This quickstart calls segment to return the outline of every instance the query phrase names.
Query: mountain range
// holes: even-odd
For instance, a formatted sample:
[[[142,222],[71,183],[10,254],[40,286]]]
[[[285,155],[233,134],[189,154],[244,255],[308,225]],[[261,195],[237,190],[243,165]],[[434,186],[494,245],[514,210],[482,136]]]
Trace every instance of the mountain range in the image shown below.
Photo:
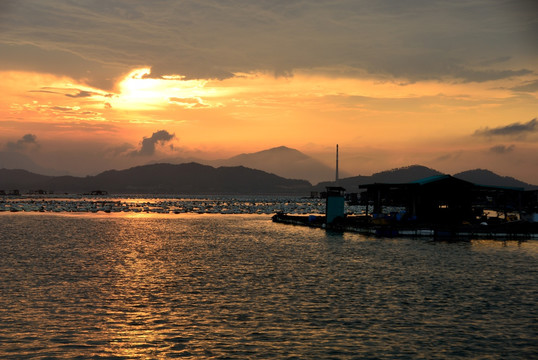
[[[94,176],[79,177],[71,176],[56,176],[42,172],[36,166],[37,171],[0,169],[0,190],[7,191],[17,189],[21,191],[40,190],[71,193],[81,193],[100,190],[121,194],[134,193],[161,194],[298,194],[305,195],[312,191],[324,191],[326,186],[342,186],[349,192],[358,192],[358,185],[378,182],[385,183],[403,183],[442,174],[438,171],[421,165],[415,165],[379,172],[369,176],[360,175],[340,178],[338,184],[332,181],[320,182],[313,186],[306,180],[294,180],[307,178],[326,179],[334,176],[334,170],[320,162],[296,150],[282,146],[254,153],[243,154],[227,159],[209,161],[213,166],[196,162],[187,162],[179,164],[161,163],[138,166],[123,170],[109,170]],[[528,184],[513,178],[500,176],[488,170],[477,169],[457,173],[452,176],[477,184],[494,186],[517,187],[527,189],[538,189],[538,186]],[[21,167],[29,164],[22,158]]]
[[[322,191],[327,186],[342,186],[349,192],[358,192],[358,185],[377,182],[392,183],[408,182],[435,175],[441,175],[441,172],[422,166],[416,165],[377,173],[370,176],[358,176],[341,179],[339,183],[323,182],[313,186],[306,180],[287,179],[270,173],[241,166],[216,168],[196,163],[178,164],[155,164],[135,167],[124,170],[109,170],[95,176],[78,177],[68,176],[49,176],[36,174],[23,170],[0,169],[0,190],[8,191],[16,189],[22,192],[41,190],[57,193],[86,193],[97,190],[102,190],[117,194],[277,194],[286,194],[307,195],[312,190]],[[526,189],[538,189],[538,186],[527,184],[513,178],[500,176],[487,170],[477,169],[453,175],[458,178],[482,185],[520,187]]]
[[[305,193],[310,190],[311,184],[304,180],[291,180],[261,171],[240,166],[236,167],[222,167],[216,168],[195,163],[177,165],[167,164],[155,164],[135,167],[124,170],[109,170],[94,176],[79,177],[67,176],[47,176],[31,173],[24,170],[14,170],[0,169],[0,189],[9,191],[15,189],[22,191],[41,190],[57,193],[86,193],[97,190],[102,190],[117,194],[290,194]]]
[[[46,175],[59,175],[65,173],[57,170],[44,167],[37,164],[28,156],[24,154],[14,151],[0,151],[0,169],[4,168],[7,169],[23,169],[34,173]]]
[[[195,162],[216,167],[223,167],[244,166],[249,168],[256,169],[275,174],[282,177],[290,179],[304,179],[313,183],[317,183],[334,177],[335,170],[321,162],[295,149],[284,146],[281,146],[252,153],[245,153],[224,159],[208,160],[196,158],[165,158],[153,163],[168,163],[177,164],[189,162]],[[348,176],[350,175],[341,172],[342,176]]]
[[[321,191],[328,186],[340,186],[347,189],[347,191],[352,192],[356,190],[358,185],[376,183],[404,183],[418,180],[433,176],[444,175],[444,173],[438,171],[421,165],[414,165],[405,167],[379,172],[369,176],[358,176],[339,179],[338,184],[333,181],[327,182],[322,182],[314,186],[314,190]],[[460,179],[476,184],[490,186],[509,187],[522,188],[526,190],[531,190],[538,189],[538,186],[526,183],[511,177],[501,176],[488,170],[480,169],[475,169],[454,174],[453,176]]]

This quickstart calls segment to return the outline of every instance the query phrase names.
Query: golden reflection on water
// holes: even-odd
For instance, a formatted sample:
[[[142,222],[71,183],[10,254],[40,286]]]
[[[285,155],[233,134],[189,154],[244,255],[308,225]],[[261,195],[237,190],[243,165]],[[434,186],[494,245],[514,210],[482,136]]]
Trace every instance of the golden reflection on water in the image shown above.
[[[205,245],[198,251],[197,237],[203,237],[205,242],[215,235],[210,231],[212,226],[196,229],[196,236],[193,237],[191,223],[185,220],[203,221],[204,217],[197,214],[181,214],[179,218],[168,214],[118,214],[119,221],[112,222],[108,235],[112,242],[109,250],[114,260],[114,271],[117,275],[101,296],[106,311],[102,326],[107,338],[103,341],[108,344],[105,352],[116,356],[130,358],[162,358],[170,356],[188,356],[193,355],[186,349],[194,347],[199,352],[215,344],[201,337],[194,339],[191,329],[203,334],[205,328],[209,328],[212,334],[224,334],[236,331],[226,327],[226,324],[214,319],[220,315],[211,312],[226,304],[219,305],[218,296],[210,297],[215,284],[204,284],[205,277],[211,270],[204,261],[204,256],[212,256]],[[169,257],[169,252],[174,252],[176,257],[181,247],[188,247],[184,258]],[[243,216],[242,218],[259,218],[259,216]],[[185,273],[178,272],[179,265]],[[203,293],[205,287],[209,289],[207,294]],[[188,262],[189,268],[184,268]],[[236,216],[235,221],[241,220]]]
[[[474,251],[484,251],[489,250],[500,249],[512,251],[524,249],[527,252],[538,254],[538,241],[534,240],[510,240],[482,239],[472,240],[470,242]]]
[[[536,288],[535,275],[537,242],[500,242],[481,240],[456,243],[411,239],[383,239],[272,223],[266,215],[225,215],[118,213],[112,214],[1,216],[0,267],[0,356],[48,358],[104,357],[133,359],[182,357],[195,358],[378,358],[481,358],[511,358],[532,354],[535,349]]]
[[[165,339],[162,331],[158,330],[159,324],[165,324],[169,306],[158,297],[161,292],[159,288],[162,284],[166,269],[161,257],[155,255],[161,251],[163,246],[163,237],[155,235],[163,231],[162,222],[148,221],[141,221],[145,219],[153,219],[160,216],[155,214],[130,213],[122,216],[126,221],[119,221],[114,223],[111,236],[112,242],[110,251],[116,255],[115,271],[118,275],[105,296],[108,300],[103,327],[108,336],[107,342],[110,347],[105,351],[121,357],[134,358],[144,358],[158,355],[159,351],[167,350]]]

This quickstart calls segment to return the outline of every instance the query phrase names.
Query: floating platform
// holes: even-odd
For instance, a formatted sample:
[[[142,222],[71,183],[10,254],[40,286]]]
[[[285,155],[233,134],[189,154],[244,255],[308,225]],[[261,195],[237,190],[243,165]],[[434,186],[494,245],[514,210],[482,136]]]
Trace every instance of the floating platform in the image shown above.
[[[517,240],[538,239],[538,223],[518,221],[487,225],[473,224],[466,224],[456,225],[424,223],[375,222],[372,218],[364,216],[350,216],[339,219],[331,224],[327,225],[325,216],[302,216],[281,214],[277,213],[272,218],[273,222],[285,224],[304,226],[326,229],[334,231],[352,232],[381,237],[427,237],[445,239],[498,239]]]

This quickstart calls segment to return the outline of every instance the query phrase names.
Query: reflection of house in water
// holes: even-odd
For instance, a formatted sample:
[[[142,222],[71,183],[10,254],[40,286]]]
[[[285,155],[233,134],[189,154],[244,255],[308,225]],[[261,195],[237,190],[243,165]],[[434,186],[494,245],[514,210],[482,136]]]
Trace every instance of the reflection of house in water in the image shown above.
[[[438,175],[407,183],[398,184],[378,183],[363,185],[358,187],[367,191],[362,195],[362,199],[373,205],[373,214],[380,214],[384,212],[382,207],[406,207],[405,216],[410,219],[427,222],[454,224],[466,221],[472,222],[481,216],[484,210],[491,210],[501,213],[516,212],[520,213],[523,209],[524,192],[522,188],[495,187],[478,185],[447,175]]]

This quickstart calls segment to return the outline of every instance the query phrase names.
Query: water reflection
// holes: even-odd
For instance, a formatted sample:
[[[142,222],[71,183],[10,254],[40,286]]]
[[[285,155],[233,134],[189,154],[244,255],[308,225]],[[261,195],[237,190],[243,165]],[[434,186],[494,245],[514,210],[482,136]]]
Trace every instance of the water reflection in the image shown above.
[[[168,221],[154,221],[154,219],[129,218],[115,223],[110,252],[113,262],[115,275],[111,284],[99,295],[103,302],[102,306],[106,309],[103,325],[104,330],[108,336],[106,351],[117,356],[124,356],[128,358],[142,358],[178,354],[184,351],[190,336],[185,332],[177,333],[172,330],[185,323],[187,315],[176,311],[181,308],[181,304],[187,302],[188,293],[178,291],[178,278],[174,258],[170,256],[182,247],[181,241],[175,242],[177,248],[171,249],[170,239],[180,240],[181,234],[189,231],[188,226],[167,226]]]
[[[525,251],[529,251],[534,253],[538,253],[538,241],[516,240],[507,240],[485,239],[478,240],[472,240],[470,243],[472,244],[473,250],[479,251],[489,249],[497,249],[502,248],[505,250],[520,250],[524,248]]]
[[[43,216],[0,216],[0,314],[0,357],[25,358],[158,358],[181,357],[204,358],[509,358],[530,358],[536,351],[535,339],[537,258],[536,242],[502,244],[485,241],[458,243],[429,242],[424,240],[369,238],[356,234],[335,234],[316,229],[275,224],[264,216],[125,216]]]

